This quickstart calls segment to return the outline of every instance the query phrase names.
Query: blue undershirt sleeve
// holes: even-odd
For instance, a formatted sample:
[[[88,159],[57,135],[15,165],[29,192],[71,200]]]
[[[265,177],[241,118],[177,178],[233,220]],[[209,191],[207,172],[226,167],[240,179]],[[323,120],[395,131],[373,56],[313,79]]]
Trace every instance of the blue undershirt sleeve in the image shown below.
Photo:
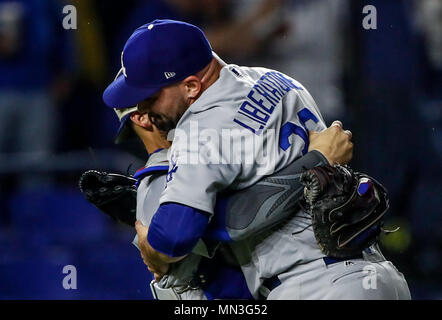
[[[185,205],[174,203],[163,203],[158,209],[152,219],[148,232],[147,239],[150,245],[157,251],[172,257],[179,257],[190,253],[204,233],[209,221],[209,214],[205,212]]]

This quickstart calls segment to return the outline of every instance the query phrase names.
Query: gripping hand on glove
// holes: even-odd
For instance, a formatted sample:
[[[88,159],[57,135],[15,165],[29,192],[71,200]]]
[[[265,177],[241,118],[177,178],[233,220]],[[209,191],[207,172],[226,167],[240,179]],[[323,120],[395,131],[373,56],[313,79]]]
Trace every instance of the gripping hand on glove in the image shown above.
[[[313,168],[303,173],[299,180],[305,185],[304,192],[307,208],[311,215],[314,234],[321,250],[327,256],[339,258],[345,258],[360,255],[363,250],[377,241],[383,225],[383,218],[389,207],[389,203],[386,190],[381,184],[371,177],[365,174],[352,171],[349,167],[325,165]]]

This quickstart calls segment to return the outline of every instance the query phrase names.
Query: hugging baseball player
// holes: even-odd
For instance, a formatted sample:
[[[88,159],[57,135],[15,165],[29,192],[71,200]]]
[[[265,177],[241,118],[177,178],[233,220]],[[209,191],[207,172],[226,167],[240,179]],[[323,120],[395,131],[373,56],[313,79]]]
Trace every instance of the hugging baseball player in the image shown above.
[[[134,211],[136,207],[136,218],[148,226],[158,206],[158,201],[166,182],[165,177],[168,167],[166,149],[170,144],[154,126],[141,126],[145,114],[141,114],[136,108],[115,109],[122,122],[117,140],[127,139],[136,133],[143,142],[150,156],[145,167],[137,171],[134,177],[138,180],[138,193],[134,185],[136,180],[129,177],[90,170],[84,173],[80,180],[80,187],[86,198],[103,211],[122,223],[133,226],[135,221]],[[248,226],[234,230],[233,238],[239,239],[260,231],[271,223],[275,224],[296,210],[292,209],[302,197],[302,185],[298,182],[299,172],[328,162],[320,152],[324,146],[338,146],[345,138],[345,133],[334,130],[326,130],[319,134],[311,133],[309,153],[297,160],[282,172],[262,179],[255,185],[229,196],[220,196],[216,210],[226,209],[228,220],[234,221],[237,216],[243,214],[240,210],[247,210],[249,217],[253,219]],[[225,245],[216,240],[216,233],[226,227],[218,222],[207,233],[204,238],[185,259],[173,265],[166,275],[158,283],[152,282],[152,294],[158,299],[178,299],[182,300],[193,299],[249,299],[253,298],[250,293],[237,261],[232,257]],[[267,191],[271,192],[278,188],[283,188],[282,196],[290,196],[273,211],[271,219],[266,218],[267,210],[257,208],[257,212],[250,214],[250,208],[244,208],[241,204],[244,198],[253,199]],[[337,159],[347,158],[351,147],[347,146],[333,155]],[[266,208],[276,203],[275,199],[267,198],[268,203],[259,207]],[[137,238],[133,243],[137,246]]]
[[[348,162],[352,156],[334,161],[325,148],[323,155],[328,161],[297,172],[292,166],[309,151],[309,133],[324,131],[326,127],[313,98],[299,82],[280,72],[263,68],[242,67],[225,63],[213,53],[209,43],[200,29],[184,22],[169,20],[156,20],[137,29],[126,43],[122,55],[122,72],[102,95],[107,106],[119,109],[135,105],[146,118],[138,124],[147,127],[152,125],[172,137],[172,145],[168,154],[168,169],[161,194],[158,208],[151,214],[152,220],[136,223],[140,251],[144,261],[155,277],[154,287],[161,283],[179,262],[189,258],[200,247],[207,249],[208,245],[201,245],[201,238],[225,242],[233,254],[253,298],[280,299],[411,299],[405,278],[381,253],[376,243],[382,228],[382,218],[388,208],[388,198],[382,185],[372,178],[340,165]],[[283,192],[284,178],[294,178],[297,173],[298,183],[304,184],[304,205],[294,205],[293,192]],[[267,187],[252,195],[240,193],[260,184]],[[345,132],[347,138],[340,141],[342,147],[351,146],[351,132]],[[153,210],[148,202],[139,202],[137,211]],[[338,122],[327,130],[344,131]],[[277,212],[291,212],[273,220]],[[167,164],[162,160],[154,167],[163,167]],[[377,283],[366,283],[367,275]],[[240,234],[243,229],[251,229],[250,233]],[[236,195],[241,201],[230,202]],[[228,286],[230,282],[226,278],[223,285]],[[145,198],[150,195],[147,186]]]

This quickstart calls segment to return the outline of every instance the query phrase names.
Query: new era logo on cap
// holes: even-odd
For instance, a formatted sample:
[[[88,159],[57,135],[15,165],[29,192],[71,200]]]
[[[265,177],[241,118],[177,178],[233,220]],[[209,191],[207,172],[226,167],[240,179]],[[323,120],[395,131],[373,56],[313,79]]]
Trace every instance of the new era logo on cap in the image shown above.
[[[164,74],[167,80],[168,79],[169,79],[175,76],[177,74],[174,72],[164,72]]]

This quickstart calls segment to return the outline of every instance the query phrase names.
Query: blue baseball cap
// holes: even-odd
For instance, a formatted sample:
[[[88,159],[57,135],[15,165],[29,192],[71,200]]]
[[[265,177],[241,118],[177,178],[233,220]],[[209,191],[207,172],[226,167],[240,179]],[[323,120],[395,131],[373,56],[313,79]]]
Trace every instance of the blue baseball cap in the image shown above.
[[[103,99],[107,107],[118,108],[124,108],[135,105],[153,95],[162,88],[182,80],[200,71],[209,64],[213,57],[210,44],[201,29],[188,23],[172,20],[155,20],[136,29],[126,43],[121,55],[122,73],[104,90]]]

